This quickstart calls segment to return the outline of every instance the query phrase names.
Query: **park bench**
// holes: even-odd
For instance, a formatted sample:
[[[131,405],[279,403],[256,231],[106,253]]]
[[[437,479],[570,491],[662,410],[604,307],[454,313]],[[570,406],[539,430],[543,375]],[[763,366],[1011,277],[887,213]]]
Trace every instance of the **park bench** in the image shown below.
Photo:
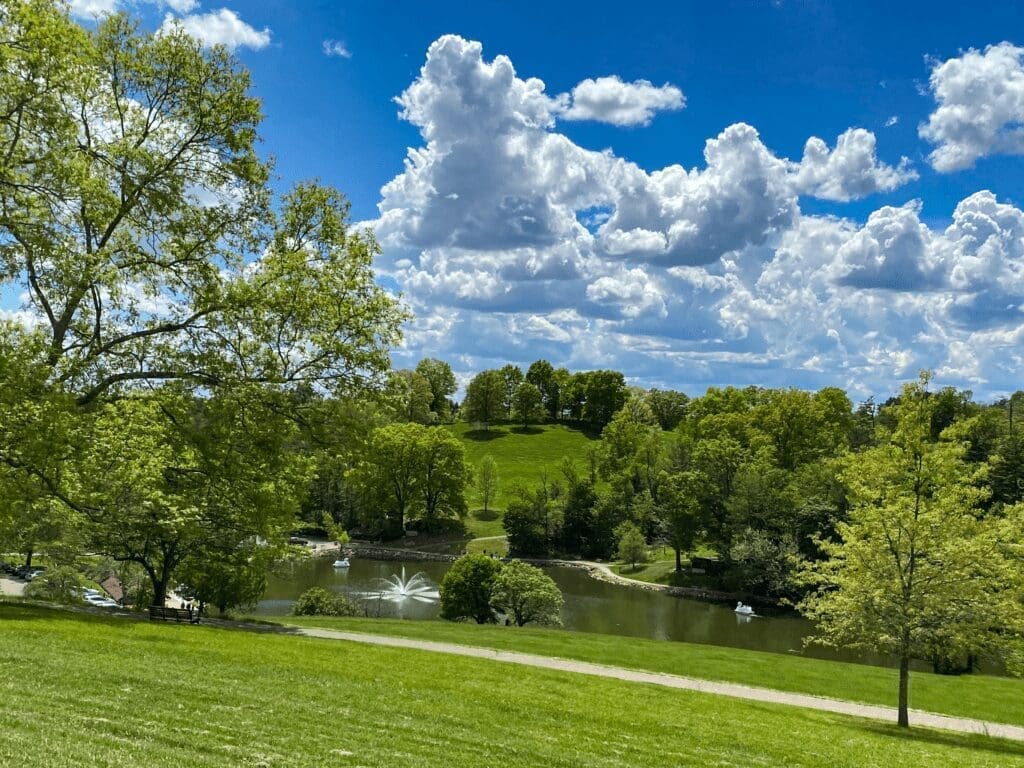
[[[174,621],[179,623],[186,622],[194,624],[198,624],[200,620],[199,612],[194,610],[156,606],[150,606],[149,611],[149,618],[153,620]]]

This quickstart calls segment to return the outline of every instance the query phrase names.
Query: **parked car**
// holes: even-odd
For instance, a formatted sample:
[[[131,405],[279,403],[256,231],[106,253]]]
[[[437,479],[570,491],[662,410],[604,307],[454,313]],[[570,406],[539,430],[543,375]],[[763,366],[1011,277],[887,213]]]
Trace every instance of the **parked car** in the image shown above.
[[[96,594],[94,595],[87,595],[83,598],[85,602],[94,607],[113,608],[119,607],[117,602],[103,595]]]
[[[295,536],[291,536],[288,541],[289,544],[300,545],[304,546],[309,544],[308,540]]]

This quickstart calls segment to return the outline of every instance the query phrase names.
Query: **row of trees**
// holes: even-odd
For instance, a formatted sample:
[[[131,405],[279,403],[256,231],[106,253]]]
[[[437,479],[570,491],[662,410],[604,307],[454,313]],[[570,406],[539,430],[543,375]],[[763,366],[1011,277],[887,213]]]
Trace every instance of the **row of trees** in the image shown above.
[[[524,376],[520,368],[511,364],[476,374],[467,385],[465,398],[460,409],[460,416],[467,421],[487,425],[501,420],[514,421],[525,426],[546,421],[570,421],[587,425],[598,430],[602,429],[627,400],[627,391],[624,376],[618,371],[600,370],[571,373],[565,368],[555,369],[548,361],[540,360],[531,364]]]

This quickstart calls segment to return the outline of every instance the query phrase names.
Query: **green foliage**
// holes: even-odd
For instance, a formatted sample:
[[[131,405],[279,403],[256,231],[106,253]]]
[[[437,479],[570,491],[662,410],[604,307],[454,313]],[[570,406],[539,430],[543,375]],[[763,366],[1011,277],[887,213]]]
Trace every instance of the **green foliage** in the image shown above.
[[[435,399],[429,379],[417,371],[399,370],[393,372],[389,378],[386,394],[396,414],[396,420],[430,425],[439,416],[431,409]]]
[[[522,371],[518,366],[511,364],[507,364],[499,370],[504,385],[503,400],[506,418],[511,420],[513,416],[515,394],[518,388],[524,381],[524,375]]]
[[[364,523],[373,526],[391,536],[401,535],[408,519],[418,518],[423,520],[428,529],[436,527],[445,518],[462,518],[466,512],[465,490],[471,479],[462,444],[446,430],[409,423],[387,425],[374,431],[361,462],[349,475],[352,481],[370,501],[364,509]]]
[[[477,374],[469,383],[466,390],[466,395],[462,405],[461,412],[464,419],[472,423],[480,423],[484,425],[485,430],[489,428],[490,424],[500,418],[504,409],[505,386],[503,377],[498,370],[488,370]]]
[[[544,415],[544,408],[540,390],[532,383],[525,381],[516,388],[513,400],[513,414],[519,423],[525,428],[543,419]]]
[[[440,616],[448,620],[471,619],[479,624],[490,623],[496,621],[491,601],[495,579],[502,567],[501,562],[485,554],[468,554],[455,561],[445,574],[440,585]]]
[[[499,475],[497,461],[489,454],[485,454],[481,459],[477,467],[476,476],[476,484],[483,507],[484,512],[487,512],[498,491],[499,483]]]
[[[557,625],[561,624],[560,613],[564,601],[561,593],[554,581],[540,569],[518,560],[513,560],[504,564],[494,579],[491,603],[494,608],[509,616],[516,625],[521,627],[528,623],[547,625]]]
[[[667,431],[674,430],[686,415],[689,398],[686,394],[672,390],[661,390],[653,388],[644,393],[644,400],[654,415],[661,429]]]
[[[457,386],[454,375],[448,363],[437,359],[427,358],[418,363],[415,372],[424,378],[428,383],[431,395],[429,409],[434,415],[434,421],[447,422],[451,416],[450,398],[455,393]]]
[[[634,568],[639,563],[646,562],[648,558],[647,543],[642,532],[638,526],[631,521],[625,521],[614,530],[617,542],[617,558],[628,563]]]
[[[80,601],[80,590],[83,584],[83,580],[78,570],[70,566],[58,566],[49,569],[34,579],[26,586],[25,593],[26,597],[54,602],[72,604]]]
[[[798,564],[796,544],[790,534],[776,534],[748,527],[734,535],[728,555],[730,563],[729,577],[738,588],[775,598],[790,597],[793,593],[793,574]]]
[[[848,522],[838,524],[838,541],[820,543],[827,559],[808,567],[807,575],[816,588],[801,604],[801,609],[818,623],[821,643],[866,649],[900,658],[899,723],[906,726],[910,657],[949,658],[962,654],[997,651],[1007,640],[992,628],[1005,627],[1020,610],[1022,578],[1020,563],[1007,555],[1011,542],[1004,537],[1008,529],[1002,521],[980,517],[978,508],[985,496],[964,460],[965,445],[954,442],[931,442],[937,409],[945,400],[930,397],[927,374],[918,383],[905,386],[899,402],[894,405],[895,428],[884,443],[849,456],[842,477],[852,502]]]
[[[301,593],[292,609],[295,616],[356,616],[363,615],[363,611],[358,604],[341,594],[329,591],[320,587],[315,587]]]

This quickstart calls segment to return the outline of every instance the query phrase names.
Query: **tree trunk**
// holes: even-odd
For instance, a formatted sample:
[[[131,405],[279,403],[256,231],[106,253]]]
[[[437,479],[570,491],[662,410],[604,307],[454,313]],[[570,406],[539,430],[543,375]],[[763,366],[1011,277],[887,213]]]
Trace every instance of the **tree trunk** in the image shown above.
[[[678,573],[682,571],[681,560],[681,549],[678,547],[674,547],[675,557],[675,571]]]
[[[29,549],[26,554],[24,566],[26,569],[31,568],[34,553],[32,549]]]
[[[153,589],[153,593],[152,606],[164,607],[166,603],[167,587],[167,578],[151,578]]]
[[[909,672],[909,653],[904,651],[900,656],[899,673],[898,716],[898,725],[902,727],[909,727],[908,706]]]

